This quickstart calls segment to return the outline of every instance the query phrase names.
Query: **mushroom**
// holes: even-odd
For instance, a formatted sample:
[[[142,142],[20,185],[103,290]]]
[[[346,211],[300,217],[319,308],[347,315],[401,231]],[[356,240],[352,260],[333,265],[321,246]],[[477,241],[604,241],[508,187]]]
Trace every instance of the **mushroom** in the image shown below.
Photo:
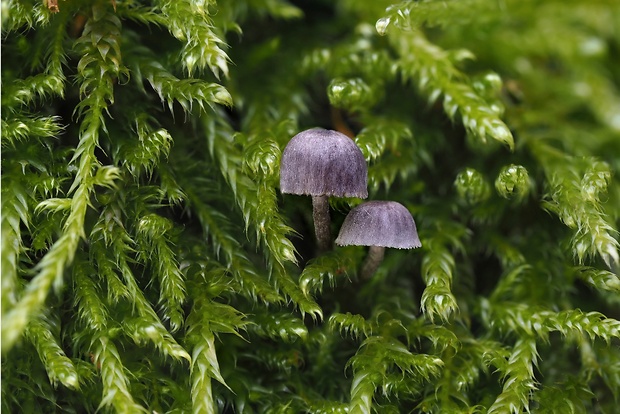
[[[280,169],[280,188],[282,193],[305,195],[312,195],[313,218],[319,250],[324,251],[328,250],[331,245],[330,222],[328,196],[366,198],[368,194],[367,189],[367,167],[365,159],[359,147],[348,136],[336,131],[317,128],[301,132],[294,136],[287,145],[282,154]]]
[[[361,204],[352,209],[346,217],[340,230],[336,243],[341,246],[352,245],[370,246],[368,255],[362,266],[360,275],[362,279],[369,279],[374,273],[384,258],[385,247],[408,249],[421,247],[415,223],[410,213],[402,204],[392,201],[370,201]]]

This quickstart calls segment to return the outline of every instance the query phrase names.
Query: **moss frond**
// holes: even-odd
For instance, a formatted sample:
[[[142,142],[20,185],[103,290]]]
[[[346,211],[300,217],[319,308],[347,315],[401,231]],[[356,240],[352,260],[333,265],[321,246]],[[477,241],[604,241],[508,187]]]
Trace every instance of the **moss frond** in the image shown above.
[[[20,255],[24,252],[24,248],[21,234],[21,225],[28,226],[30,222],[30,207],[28,201],[30,197],[23,187],[19,182],[12,182],[9,186],[5,174],[2,177],[2,209],[1,213],[2,255],[2,319],[4,322],[5,311],[10,309],[15,305],[20,287],[18,276],[18,263]]]
[[[421,303],[422,309],[432,322],[437,315],[442,321],[448,321],[454,313],[458,311],[458,305],[451,289],[455,263],[454,257],[450,252],[443,244],[441,240],[424,240],[422,244],[427,252],[424,257],[422,264],[422,276],[426,284],[426,287],[422,296]]]
[[[532,149],[537,157],[544,160],[548,167],[545,172],[548,176],[549,186],[544,206],[548,210],[556,214],[574,233],[571,243],[573,252],[579,263],[583,263],[588,258],[598,253],[609,266],[620,263],[619,249],[620,243],[613,237],[617,232],[607,218],[601,204],[600,197],[607,189],[611,174],[609,167],[606,163],[595,160],[584,160],[574,159],[546,144],[532,142]]]
[[[390,29],[390,25],[405,30],[409,30],[420,27],[425,24],[429,26],[441,26],[452,24],[457,21],[462,24],[467,23],[471,23],[475,17],[470,11],[477,10],[476,16],[481,16],[485,18],[497,19],[498,15],[489,12],[495,10],[499,7],[497,4],[489,3],[482,0],[467,0],[465,1],[452,1],[444,2],[432,1],[417,3],[403,2],[389,6],[386,10],[385,16],[380,19],[377,23],[377,29],[381,33],[387,33]]]
[[[195,298],[193,311],[188,317],[188,328],[186,339],[192,348],[192,355],[190,371],[193,409],[196,412],[212,413],[215,409],[215,400],[210,379],[214,379],[223,385],[228,387],[220,371],[219,364],[216,352],[214,332],[229,333],[237,334],[238,330],[243,329],[245,322],[240,314],[232,307],[212,302],[204,294]]]
[[[223,253],[223,260],[242,292],[249,297],[262,299],[266,303],[281,303],[282,298],[275,288],[261,275],[259,270],[244,253],[240,242],[229,234],[233,231],[232,224],[225,214],[204,201],[208,198],[204,192],[206,183],[195,180],[191,182],[184,182],[183,187],[187,192],[190,206],[195,213],[202,226],[204,234],[209,241],[217,258]]]
[[[494,328],[507,332],[512,332],[521,335],[537,336],[543,340],[548,340],[549,332],[558,331],[570,339],[582,335],[587,335],[592,340],[599,338],[607,342],[620,336],[620,324],[617,320],[608,318],[598,312],[584,312],[578,309],[556,312],[543,308],[530,307],[524,304],[499,303],[489,306],[483,301],[483,306],[492,312],[501,315],[503,322],[495,324]]]
[[[132,256],[135,244],[127,232],[122,226],[121,206],[112,202],[103,211],[100,221],[95,227],[90,237],[93,248],[93,254],[100,276],[106,276],[105,281],[107,285],[109,301],[112,304],[129,302],[134,317],[128,319],[123,325],[124,332],[138,344],[151,343],[165,355],[177,361],[190,360],[188,352],[181,346],[177,342],[166,328],[141,289],[130,265],[133,261]]]
[[[108,101],[112,100],[111,86],[113,77],[117,76],[120,70],[120,52],[117,45],[117,39],[120,34],[120,21],[103,13],[103,17],[97,14],[87,23],[82,38],[82,56],[79,64],[82,93],[88,94],[78,107],[83,118],[80,130],[80,141],[72,160],[77,164],[76,175],[69,191],[73,193],[71,209],[63,228],[63,233],[36,267],[37,274],[27,287],[23,295],[7,317],[8,324],[3,324],[3,349],[9,349],[21,335],[31,315],[36,314],[42,305],[52,284],[58,286],[62,285],[64,268],[71,263],[80,241],[84,236],[84,220],[90,201],[90,196],[93,186],[94,169],[99,165],[94,153],[98,144],[100,131],[104,126],[103,115]],[[91,34],[97,30],[102,30],[109,35],[98,39],[97,43],[85,43],[91,39]],[[104,69],[102,74],[99,64]]]
[[[348,364],[353,370],[350,409],[355,412],[370,412],[375,391],[378,387],[384,387],[384,392],[388,392],[390,386],[389,382],[391,378],[388,374],[396,370],[397,375],[413,376],[415,381],[420,385],[439,375],[443,365],[441,359],[428,355],[411,353],[405,345],[393,338],[380,336],[371,336],[364,341],[355,356],[350,359]],[[414,388],[407,390],[410,395],[421,391]]]
[[[103,394],[99,408],[104,407],[110,407],[120,413],[144,413],[148,412],[144,407],[135,402],[130,391],[130,380],[125,367],[122,362],[118,349],[110,338],[104,335],[98,335],[93,337],[90,348],[91,349],[93,362],[98,368],[103,386]]]
[[[234,193],[238,205],[241,210],[246,226],[246,231],[251,225],[254,230],[257,240],[265,246],[269,255],[268,259],[272,258],[276,263],[296,262],[294,247],[286,237],[293,230],[284,223],[278,213],[275,189],[265,183],[256,183],[243,173],[243,164],[240,152],[232,140],[235,135],[228,125],[216,125],[213,119],[206,119],[205,123],[206,135],[209,149],[220,169],[223,176]]]
[[[321,293],[326,280],[333,289],[336,286],[337,280],[341,278],[347,278],[349,273],[353,268],[354,264],[352,259],[349,255],[341,254],[335,252],[319,256],[305,266],[299,278],[299,285],[302,291],[306,296],[311,297],[317,292]]]
[[[84,260],[79,260],[74,266],[73,274],[75,298],[75,305],[78,310],[78,315],[83,325],[88,327],[94,332],[103,332],[108,328],[109,314],[107,307],[99,296],[99,290],[91,278],[95,270]]]
[[[2,94],[2,107],[9,109],[18,106],[24,106],[58,95],[62,97],[64,90],[64,79],[56,74],[40,74],[21,80],[22,79],[13,81],[12,85],[5,89]]]
[[[162,0],[157,3],[165,18],[162,20],[172,35],[184,44],[180,54],[180,60],[190,76],[196,71],[200,71],[207,67],[218,77],[222,74],[228,77],[228,57],[222,48],[224,43],[214,31],[211,22],[209,6],[213,6],[210,1],[170,1]]]
[[[157,127],[157,123],[153,116],[146,113],[140,113],[135,118],[134,130],[138,138],[137,142],[125,145],[120,148],[117,156],[134,178],[138,179],[142,173],[146,173],[148,177],[152,176],[156,165],[160,160],[168,157],[173,139],[171,135],[166,129]]]
[[[44,316],[29,324],[25,335],[33,344],[37,350],[38,354],[46,369],[51,383],[55,386],[60,383],[71,389],[75,389],[79,388],[79,376],[76,368],[72,361],[68,358],[59,344],[59,321],[52,321]]]
[[[276,285],[282,290],[299,309],[304,317],[307,313],[315,320],[323,318],[323,311],[314,299],[308,297],[280,264],[274,264],[272,276]]]
[[[582,280],[596,289],[613,292],[620,293],[620,280],[617,275],[611,272],[593,268],[583,267],[579,267],[574,269],[578,277]]]
[[[173,226],[170,221],[156,214],[149,214],[140,218],[136,226],[142,261],[147,263],[159,280],[160,286],[160,294],[159,303],[163,306],[165,319],[170,321],[172,331],[176,331],[182,327],[184,319],[182,305],[186,298],[185,278],[175,257],[176,256],[171,246],[172,242],[168,234]]]
[[[283,312],[277,313],[272,312],[268,313],[257,313],[251,317],[253,324],[247,329],[261,336],[278,340],[280,339],[286,342],[293,342],[299,339],[306,340],[308,335],[308,330],[301,319],[287,312]]]
[[[221,104],[230,105],[232,102],[232,98],[226,89],[220,85],[215,83],[210,83],[197,79],[179,79],[167,71],[162,65],[155,61],[146,61],[140,64],[139,73],[149,82],[151,86],[158,94],[162,102],[166,102],[170,111],[172,111],[174,102],[178,102],[187,113],[192,112],[194,104],[198,105],[201,111],[205,111],[207,107],[211,107],[215,104]]]
[[[503,389],[488,410],[489,413],[509,413],[514,414],[529,410],[529,401],[533,392],[537,389],[537,386],[534,374],[534,369],[537,363],[538,357],[536,342],[533,338],[521,337],[515,344],[505,367],[498,368],[504,376],[505,380]]]
[[[394,46],[398,51],[401,57],[399,66],[404,78],[416,81],[419,87],[428,97],[429,102],[434,103],[441,95],[445,112],[451,119],[458,113],[463,124],[469,134],[481,143],[486,143],[489,137],[514,149],[514,139],[509,128],[500,118],[502,108],[490,104],[479,94],[475,90],[465,75],[456,68],[456,63],[473,57],[469,51],[463,50],[448,52],[429,42],[420,31],[410,31],[406,38],[400,37],[394,42]]]
[[[340,313],[333,313],[328,320],[329,326],[334,330],[350,335],[354,339],[367,338],[372,334],[373,328],[376,329],[373,324],[367,321],[360,315],[348,313],[344,314]]]
[[[380,118],[367,123],[366,125],[355,138],[355,141],[369,163],[379,158],[388,150],[392,151],[401,146],[401,140],[405,139],[410,140],[414,137],[408,125],[397,120],[383,119]]]
[[[25,141],[29,139],[50,138],[54,138],[62,131],[62,127],[59,123],[59,117],[43,117],[21,116],[15,116],[9,121],[2,120],[2,146],[12,146],[21,141]]]

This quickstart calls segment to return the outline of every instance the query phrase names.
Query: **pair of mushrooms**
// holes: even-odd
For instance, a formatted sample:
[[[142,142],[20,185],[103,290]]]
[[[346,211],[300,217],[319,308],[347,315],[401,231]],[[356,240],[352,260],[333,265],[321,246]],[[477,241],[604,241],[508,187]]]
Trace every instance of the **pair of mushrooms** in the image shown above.
[[[318,246],[321,251],[328,251],[331,245],[330,222],[328,196],[367,198],[367,167],[363,154],[351,138],[336,131],[315,128],[301,132],[293,137],[287,145],[282,155],[280,169],[280,188],[282,193],[312,196],[313,217]],[[337,245],[353,245],[370,246],[368,255],[362,267],[360,275],[363,280],[372,276],[382,261],[386,247],[405,249],[416,248],[421,246],[414,221],[408,210],[402,204],[392,201],[367,201],[352,209],[345,219],[336,240]]]

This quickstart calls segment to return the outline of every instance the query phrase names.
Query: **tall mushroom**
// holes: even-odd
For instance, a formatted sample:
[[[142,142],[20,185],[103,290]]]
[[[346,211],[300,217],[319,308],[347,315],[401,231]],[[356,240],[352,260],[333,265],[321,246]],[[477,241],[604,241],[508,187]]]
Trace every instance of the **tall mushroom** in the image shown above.
[[[368,194],[367,189],[367,167],[363,154],[351,138],[336,131],[316,128],[301,132],[293,137],[287,145],[282,154],[280,169],[280,188],[282,193],[312,196],[314,226],[319,249],[323,251],[329,250],[331,243],[330,222],[328,196],[366,198]]]
[[[405,249],[421,247],[415,223],[410,213],[402,204],[392,201],[370,201],[361,204],[352,209],[346,217],[343,223],[336,241],[337,245],[355,245],[370,246],[368,255],[362,266],[360,277],[368,280],[374,273],[384,258],[384,252],[386,247]]]

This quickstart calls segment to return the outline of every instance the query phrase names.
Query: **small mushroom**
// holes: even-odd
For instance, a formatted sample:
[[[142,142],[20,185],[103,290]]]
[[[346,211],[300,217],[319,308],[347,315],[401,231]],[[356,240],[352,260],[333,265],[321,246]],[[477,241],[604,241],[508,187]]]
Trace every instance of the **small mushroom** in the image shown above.
[[[361,204],[352,209],[346,217],[340,230],[336,243],[341,246],[352,245],[370,246],[368,255],[362,266],[360,277],[367,280],[373,275],[383,259],[385,247],[408,249],[422,247],[418,236],[415,223],[410,213],[402,204],[392,201],[370,201]]]
[[[301,132],[293,137],[287,145],[282,154],[280,169],[280,188],[282,193],[312,196],[314,225],[319,249],[324,252],[329,249],[331,245],[330,222],[328,196],[366,198],[368,194],[367,189],[367,166],[363,154],[352,139],[337,131],[316,128]]]

